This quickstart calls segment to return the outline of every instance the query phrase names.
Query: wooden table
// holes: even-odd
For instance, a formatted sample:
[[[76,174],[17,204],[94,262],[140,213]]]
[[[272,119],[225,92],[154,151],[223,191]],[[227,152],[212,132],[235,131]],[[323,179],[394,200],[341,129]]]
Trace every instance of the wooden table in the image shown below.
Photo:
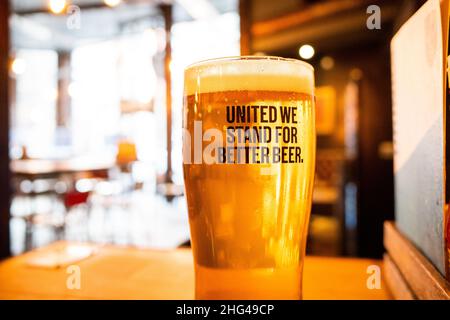
[[[81,288],[71,290],[66,288],[66,283],[68,276],[66,268],[52,269],[45,269],[27,266],[27,260],[34,255],[56,248],[66,243],[60,242],[38,250],[0,262],[0,299],[194,299],[194,276],[191,249],[180,249],[169,251],[160,251],[123,247],[111,246],[99,247],[97,254],[77,263],[81,271]],[[389,295],[383,282],[381,289],[369,289],[365,286],[368,277],[367,270],[368,265],[382,265],[380,260],[337,258],[307,257],[305,262],[304,279],[304,299],[390,299]]]
[[[115,167],[115,159],[110,157],[106,158],[102,158],[87,156],[85,157],[78,157],[70,159],[59,159],[61,160],[46,159],[11,160],[10,169],[15,176],[31,179],[46,177],[53,177],[64,174],[71,174],[89,172],[103,172]]]

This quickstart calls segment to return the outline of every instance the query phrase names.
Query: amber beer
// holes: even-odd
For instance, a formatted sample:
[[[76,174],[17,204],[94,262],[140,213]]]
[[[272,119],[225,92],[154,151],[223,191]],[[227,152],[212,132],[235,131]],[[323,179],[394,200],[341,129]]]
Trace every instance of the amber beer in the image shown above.
[[[238,57],[204,61],[188,67],[185,72],[183,136],[184,175],[195,266],[195,289],[197,299],[300,299],[302,295],[302,273],[311,203],[315,158],[314,80],[312,66],[301,61],[274,57]]]

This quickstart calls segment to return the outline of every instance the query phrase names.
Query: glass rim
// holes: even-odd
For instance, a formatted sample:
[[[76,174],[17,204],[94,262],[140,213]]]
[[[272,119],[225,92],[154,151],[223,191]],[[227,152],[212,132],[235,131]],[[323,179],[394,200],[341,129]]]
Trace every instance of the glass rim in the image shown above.
[[[207,66],[210,64],[220,62],[244,61],[258,61],[258,60],[262,61],[266,60],[271,61],[276,61],[292,63],[300,65],[309,69],[314,72],[314,67],[310,64],[302,60],[291,58],[287,58],[275,56],[269,56],[247,55],[241,56],[229,56],[213,58],[201,60],[190,64],[185,68],[185,71],[191,69],[203,66]]]

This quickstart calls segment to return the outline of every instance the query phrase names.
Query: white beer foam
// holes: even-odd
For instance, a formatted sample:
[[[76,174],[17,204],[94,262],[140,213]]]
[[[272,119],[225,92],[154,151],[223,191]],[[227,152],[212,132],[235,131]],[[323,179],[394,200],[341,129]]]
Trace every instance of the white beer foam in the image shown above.
[[[233,57],[208,60],[197,63],[187,67],[185,71],[185,85],[184,83],[185,94],[190,95],[197,93],[220,92],[226,91],[245,90],[289,91],[314,95],[314,70],[312,66],[300,60],[269,57],[250,56],[248,57]]]

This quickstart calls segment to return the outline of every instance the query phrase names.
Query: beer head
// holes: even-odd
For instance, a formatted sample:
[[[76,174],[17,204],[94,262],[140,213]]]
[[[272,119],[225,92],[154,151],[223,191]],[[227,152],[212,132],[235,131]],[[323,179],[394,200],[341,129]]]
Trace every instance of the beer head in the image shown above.
[[[314,90],[314,84],[313,67],[307,63],[299,60],[274,57],[247,56],[249,57],[239,57],[223,58],[207,60],[194,64],[186,68],[185,73],[185,85],[184,89],[185,95],[191,95],[197,93],[251,90],[280,91],[286,91],[313,94]]]

